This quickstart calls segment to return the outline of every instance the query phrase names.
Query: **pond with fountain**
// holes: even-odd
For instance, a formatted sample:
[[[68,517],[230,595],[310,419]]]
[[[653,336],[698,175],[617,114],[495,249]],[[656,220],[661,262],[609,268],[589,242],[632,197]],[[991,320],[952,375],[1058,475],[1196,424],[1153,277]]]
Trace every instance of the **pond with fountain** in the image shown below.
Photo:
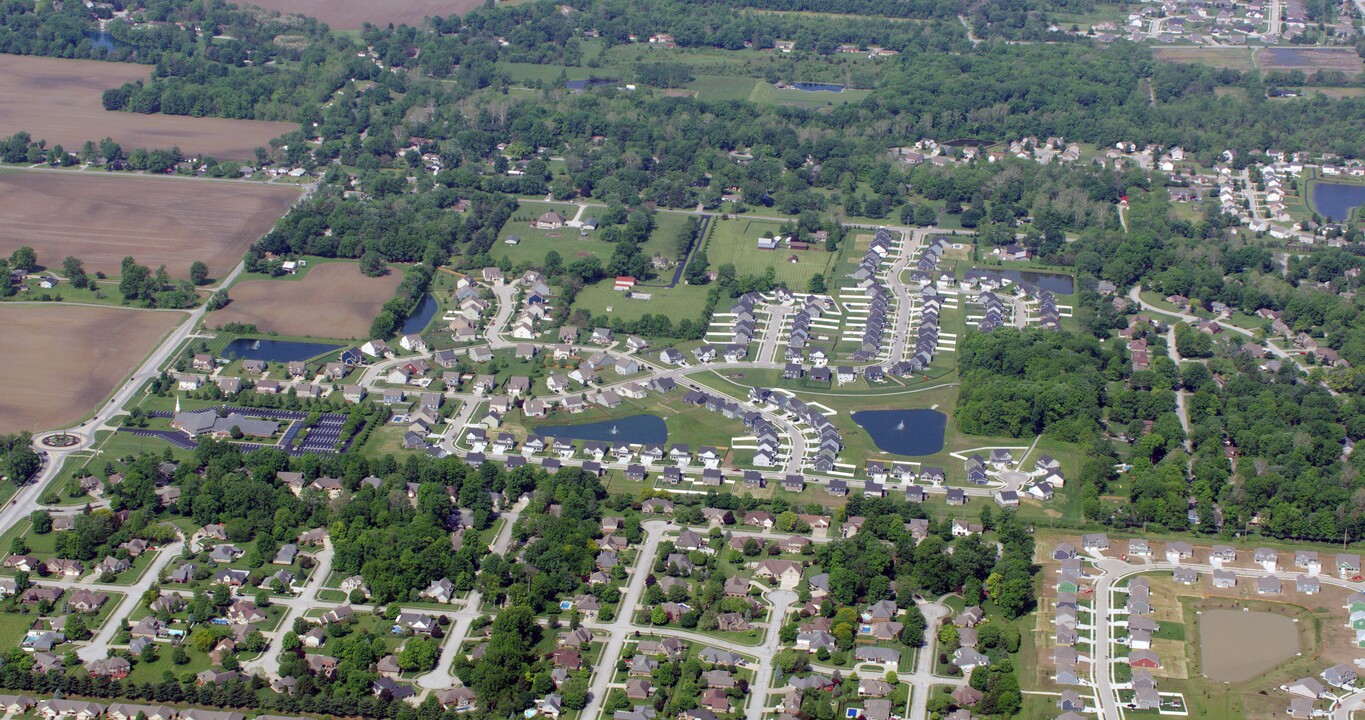
[[[632,444],[663,443],[667,441],[668,433],[667,427],[663,419],[655,415],[642,414],[617,419],[586,423],[534,427],[534,432],[549,437],[571,440],[610,442],[623,442]]]
[[[850,418],[867,432],[878,449],[893,454],[911,456],[934,455],[943,449],[946,429],[946,416],[937,410],[929,409],[913,409],[909,410],[874,410],[854,412]]]

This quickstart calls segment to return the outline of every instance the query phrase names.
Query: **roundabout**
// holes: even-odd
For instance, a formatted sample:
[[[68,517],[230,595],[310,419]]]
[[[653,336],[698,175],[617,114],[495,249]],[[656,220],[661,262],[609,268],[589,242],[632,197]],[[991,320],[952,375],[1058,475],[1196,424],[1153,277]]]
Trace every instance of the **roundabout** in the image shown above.
[[[49,448],[63,450],[73,450],[83,448],[87,442],[87,437],[67,431],[58,431],[43,435],[35,439],[35,445],[41,448]]]

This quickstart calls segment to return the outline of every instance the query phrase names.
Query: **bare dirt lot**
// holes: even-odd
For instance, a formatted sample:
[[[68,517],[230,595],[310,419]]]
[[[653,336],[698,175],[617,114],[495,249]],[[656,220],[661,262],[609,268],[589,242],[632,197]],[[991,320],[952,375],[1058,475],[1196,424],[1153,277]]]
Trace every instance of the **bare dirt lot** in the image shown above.
[[[101,98],[104,90],[151,77],[152,66],[134,64],[10,55],[0,55],[0,134],[9,135],[19,131],[78,152],[85,141],[111,137],[126,149],[164,149],[177,146],[186,154],[205,154],[221,159],[252,160],[255,148],[267,146],[270,139],[299,128],[296,124],[105,111]]]
[[[1346,48],[1263,48],[1257,52],[1257,59],[1262,70],[1299,70],[1310,74],[1313,70],[1340,71],[1350,74],[1357,74],[1365,70],[1365,64],[1354,50]]]
[[[90,413],[150,351],[164,335],[185,318],[183,313],[51,304],[47,305],[0,305],[0,356],[6,357],[6,371],[0,374],[0,433],[53,429],[68,425]]]
[[[354,30],[362,28],[365,22],[381,26],[391,23],[395,25],[404,24],[415,26],[426,17],[462,14],[483,5],[481,0],[367,0],[252,0],[252,4],[271,10],[314,17],[326,23],[335,30]]]
[[[232,301],[227,308],[207,315],[206,322],[211,328],[234,322],[254,324],[262,332],[274,332],[284,335],[345,339],[366,337],[371,324],[383,304],[393,297],[403,275],[395,270],[380,278],[369,278],[360,273],[357,264],[337,262],[312,266],[302,278],[251,280],[234,285],[230,290]]]
[[[131,255],[152,269],[164,263],[173,277],[186,278],[192,261],[201,260],[209,266],[211,277],[220,277],[236,265],[252,242],[268,231],[300,194],[294,187],[132,175],[45,171],[0,173],[0,252],[7,254],[25,243],[35,248],[40,264],[56,269],[68,254],[82,259],[88,272],[119,273],[122,258]]]

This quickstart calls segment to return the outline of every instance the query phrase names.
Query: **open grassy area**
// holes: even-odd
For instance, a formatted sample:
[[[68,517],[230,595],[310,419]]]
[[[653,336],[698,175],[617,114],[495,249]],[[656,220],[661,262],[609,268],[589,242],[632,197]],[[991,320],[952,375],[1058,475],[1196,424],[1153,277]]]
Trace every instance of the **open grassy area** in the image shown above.
[[[585,236],[580,235],[580,228],[566,227],[551,230],[532,227],[531,223],[547,211],[555,210],[568,219],[573,219],[578,210],[577,206],[563,203],[551,203],[522,199],[518,210],[500,232],[499,241],[489,252],[492,257],[500,259],[506,257],[514,266],[525,262],[540,266],[550,249],[559,252],[565,264],[594,255],[605,264],[609,261],[615,248],[614,244],[600,240],[597,232],[590,232]],[[687,220],[686,214],[661,212],[655,215],[656,229],[640,249],[647,256],[661,255],[675,259],[674,239]],[[601,214],[604,208],[594,205],[585,209],[580,219],[585,220]],[[662,271],[659,282],[666,283],[671,277],[671,271]],[[519,239],[517,244],[509,245],[505,241],[514,236]]]
[[[504,430],[511,426],[520,427],[525,435],[534,432],[533,428],[582,424],[618,419],[640,414],[654,414],[664,419],[668,432],[668,443],[679,443],[728,447],[734,437],[746,435],[747,431],[740,421],[727,419],[702,407],[686,405],[681,400],[682,392],[676,391],[665,396],[651,395],[639,400],[625,398],[618,407],[610,409],[595,406],[579,414],[555,413],[544,419],[525,419],[517,409],[505,417]]]
[[[1154,49],[1155,58],[1163,62],[1203,64],[1218,69],[1227,68],[1250,72],[1256,68],[1253,57],[1254,48],[1235,47],[1163,47]]]
[[[705,286],[691,286],[681,282],[674,288],[641,287],[629,298],[622,292],[615,291],[613,281],[609,279],[582,289],[576,297],[575,307],[591,311],[595,316],[603,314],[629,321],[638,319],[645,314],[665,314],[675,322],[685,318],[698,319],[705,308],[709,288]]]
[[[0,613],[0,644],[7,648],[17,648],[25,635],[27,630],[37,617],[33,615],[14,613]]]
[[[497,67],[508,74],[513,82],[521,83],[538,82],[544,85],[551,84],[562,78],[566,80],[585,80],[595,76],[600,77],[607,76],[602,72],[583,67],[569,67],[561,65],[542,65],[530,63],[500,62]]]
[[[1088,29],[1094,25],[1108,21],[1120,27],[1125,25],[1127,16],[1130,11],[1126,6],[1117,4],[1096,4],[1086,12],[1072,13],[1050,13],[1048,17],[1050,21],[1063,28],[1070,29],[1073,25],[1077,26],[1083,31]]]
[[[761,275],[770,267],[774,269],[778,282],[794,290],[806,291],[811,277],[822,273],[829,281],[842,252],[829,253],[822,246],[813,246],[808,250],[793,250],[783,247],[773,250],[760,250],[757,246],[757,238],[778,235],[782,225],[773,221],[751,219],[738,216],[730,219],[717,219],[710,235],[707,253],[712,268],[729,263],[734,264],[738,275]],[[788,261],[793,255],[799,260],[795,263]]]
[[[780,88],[766,82],[757,81],[748,99],[756,104],[777,104],[795,106],[811,109],[834,106],[863,101],[872,91],[849,88],[845,88],[839,92],[798,90],[793,88]]]
[[[735,100],[748,100],[759,80],[752,78],[702,74],[695,76],[694,80],[686,87],[695,94],[699,100],[706,102],[723,102]]]

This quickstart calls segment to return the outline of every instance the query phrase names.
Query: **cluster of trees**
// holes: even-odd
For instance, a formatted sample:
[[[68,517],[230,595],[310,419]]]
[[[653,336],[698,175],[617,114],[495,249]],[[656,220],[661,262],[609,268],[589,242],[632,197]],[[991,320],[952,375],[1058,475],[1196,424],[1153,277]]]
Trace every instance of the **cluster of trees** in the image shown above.
[[[419,264],[411,269],[404,277],[397,288],[395,296],[383,305],[380,312],[371,325],[370,338],[388,338],[398,331],[415,310],[420,306],[426,295],[434,269],[426,265]],[[364,269],[364,258],[362,258],[362,272]]]
[[[1106,367],[1123,363],[1121,355],[1101,345],[1096,339],[1039,329],[1019,330],[1001,328],[989,333],[969,333],[959,346],[959,368],[962,379],[956,416],[961,431],[974,435],[1022,437],[1043,434],[1071,441],[1093,436],[1099,431],[1106,394]]]
[[[178,147],[166,149],[152,149],[138,148],[126,153],[121,146],[110,138],[106,138],[98,143],[86,141],[79,152],[69,151],[59,144],[49,146],[44,139],[33,139],[28,132],[22,131],[0,141],[0,160],[9,163],[44,164],[51,166],[69,167],[80,162],[103,165],[109,170],[130,170],[163,173],[173,171],[185,158]],[[208,158],[210,165],[215,162]]]
[[[1095,395],[1107,415],[1108,434],[1090,431],[1077,437],[1087,456],[1078,485],[1086,519],[1122,527],[1150,527],[1211,533],[1243,531],[1256,519],[1259,532],[1278,537],[1329,540],[1365,534],[1365,508],[1355,498],[1361,489],[1356,454],[1343,454],[1343,441],[1365,433],[1359,414],[1360,374],[1355,370],[1314,371],[1308,379],[1289,361],[1275,374],[1259,371],[1260,362],[1239,350],[1246,337],[1215,338],[1180,324],[1174,337],[1180,355],[1202,360],[1178,366],[1166,358],[1164,328],[1141,328],[1138,336],[1147,338],[1151,369],[1135,372],[1109,352],[1090,362],[1090,371],[1059,365],[1067,379],[1095,377],[1126,380],[1125,389]],[[1128,232],[1105,227],[1086,227],[1068,250],[1081,276],[1082,325],[1087,332],[1105,335],[1129,322],[1114,312],[1111,301],[1090,291],[1096,278],[1190,297],[1196,306],[1220,301],[1249,314],[1260,308],[1280,309],[1292,330],[1326,335],[1321,342],[1352,362],[1365,361],[1365,336],[1360,331],[1360,311],[1352,299],[1318,289],[1314,284],[1327,281],[1334,290],[1353,287],[1344,273],[1361,265],[1354,252],[1326,249],[1292,261],[1283,276],[1265,243],[1244,235],[1230,236],[1214,213],[1195,221],[1177,220],[1163,191],[1129,188]],[[1129,502],[1116,505],[1099,501],[1116,480],[1114,466],[1125,461],[1132,465],[1123,482]],[[1188,438],[1176,416],[1175,390],[1187,392]],[[1132,445],[1121,459],[1107,435],[1123,435]],[[970,336],[963,345],[965,363],[978,339]],[[1321,381],[1343,393],[1333,397]],[[1237,456],[1235,472],[1229,453]]]
[[[526,564],[491,558],[486,565],[487,569],[497,571],[485,579],[485,587],[493,598],[505,597],[514,605],[527,607],[537,613],[556,607],[560,597],[580,587],[582,580],[593,572],[597,552],[593,539],[599,533],[601,513],[600,504],[607,493],[594,476],[575,468],[565,470],[537,481],[530,505],[522,511],[513,530],[513,539],[528,543],[522,553],[525,558],[534,558],[534,569]]]
[[[32,435],[26,431],[19,433],[0,435],[0,477],[18,485],[24,484],[41,468],[42,459],[32,447]]]
[[[34,656],[16,647],[6,653],[0,672],[0,687],[34,694],[126,699],[137,702],[172,703],[211,707],[238,708],[251,707],[283,713],[316,713],[371,717],[390,717],[402,720],[418,720],[417,710],[404,703],[378,698],[371,692],[353,695],[296,692],[292,695],[273,693],[265,680],[255,677],[218,684],[196,685],[193,672],[178,676],[173,673],[156,682],[121,681],[79,673],[52,672],[40,675],[31,672],[34,662]],[[81,664],[73,650],[68,657],[69,667]],[[317,687],[308,682],[310,691]],[[177,656],[172,649],[172,661]]]
[[[198,260],[191,268],[192,280],[173,281],[163,264],[154,272],[147,266],[138,264],[133,256],[126,256],[122,261],[118,289],[125,303],[136,303],[146,307],[171,308],[193,307],[199,300],[194,287],[207,281],[208,267]]]
[[[498,232],[517,207],[515,199],[452,185],[431,185],[428,192],[412,195],[344,198],[338,189],[324,188],[285,216],[247,255],[247,270],[257,272],[270,272],[265,254],[360,258],[373,251],[385,262],[444,264],[459,255],[476,256],[487,252],[495,243]],[[470,201],[469,213],[461,214],[450,211],[462,198]],[[452,176],[445,178],[453,183],[460,179]]]

